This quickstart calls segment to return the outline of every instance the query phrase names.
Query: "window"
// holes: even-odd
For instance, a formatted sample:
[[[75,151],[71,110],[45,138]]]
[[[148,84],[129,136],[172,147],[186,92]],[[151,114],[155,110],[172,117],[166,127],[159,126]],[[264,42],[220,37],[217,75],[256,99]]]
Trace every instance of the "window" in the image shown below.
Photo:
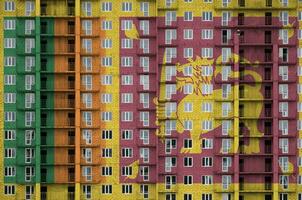
[[[8,20],[4,20],[4,30],[15,30],[16,26],[16,21],[11,19],[6,19]]]
[[[282,24],[284,26],[288,25],[289,21],[289,16],[287,11],[281,11],[279,14],[279,20]]]
[[[183,70],[183,75],[186,76],[193,76],[193,67],[191,66],[185,66]],[[176,76],[176,71],[175,74]]]
[[[101,95],[101,102],[105,104],[112,103],[112,94],[110,93],[104,93],[102,94]]]
[[[150,144],[149,143],[149,130],[140,130],[140,140],[142,140],[144,145]]]
[[[201,149],[213,149],[213,139],[203,138],[201,142],[202,143],[201,147],[203,148]]]
[[[188,12],[184,12],[184,21],[193,21],[193,12],[192,12],[186,11]]]
[[[149,93],[140,93],[140,102],[143,106],[143,108],[149,108],[149,101],[150,97],[149,99]]]
[[[183,87],[183,93],[186,94],[192,94],[193,92],[193,85],[189,83],[187,85],[186,83]]]
[[[15,2],[13,1],[5,1],[4,4],[4,10],[7,11],[12,12],[10,11],[15,11]]]
[[[103,31],[104,30],[112,30],[112,21],[107,20],[103,20],[101,26]]]
[[[35,57],[33,56],[25,56],[25,71],[28,72],[32,72],[35,66]],[[34,46],[32,46],[27,50],[32,51],[32,48],[34,48]]]
[[[125,140],[132,140],[133,136],[133,130],[123,130],[121,131],[122,137],[122,139]]]
[[[231,184],[231,176],[229,175],[222,175],[222,189],[226,190],[229,189],[229,185]]]
[[[170,26],[172,25],[172,22],[176,21],[176,12],[174,11],[167,11],[165,17],[165,25]]]
[[[106,167],[101,167],[101,175],[104,176],[111,176],[112,174],[112,167],[108,166],[104,166]]]
[[[200,75],[205,76],[213,76],[213,67],[211,66],[201,66],[201,68],[202,74]]]
[[[131,194],[132,192],[132,185],[128,184],[122,184],[122,193],[125,194]]]
[[[108,148],[103,148],[102,151],[102,157],[107,158],[111,158],[112,156],[112,149]]]
[[[29,111],[25,112],[25,125],[26,127],[30,127],[34,124],[35,120],[35,112],[27,112]]]
[[[140,67],[144,68],[143,69],[143,72],[149,72],[149,65],[150,65],[149,61],[149,57],[140,57]]]
[[[138,40],[140,41],[140,49],[144,50],[143,51],[143,53],[149,53],[150,49],[149,51],[149,39],[142,39]]]
[[[201,107],[202,112],[213,112],[213,103],[211,102],[203,102],[202,105],[202,109]]]
[[[122,99],[121,102],[124,103],[133,103],[133,93],[122,93],[121,95]]]
[[[205,185],[209,185],[213,184],[213,176],[207,175],[203,176],[201,176],[201,184]]]
[[[193,103],[189,102],[185,102],[184,105],[184,112],[193,112]]]
[[[112,121],[112,112],[107,112],[109,111],[105,112],[101,112],[101,117],[102,121]]]
[[[214,129],[213,128],[213,120],[203,120],[202,123],[202,130],[206,130],[206,131]]]
[[[34,167],[28,166],[26,167],[25,168],[25,181],[29,182],[30,180],[31,182],[31,179],[34,175],[35,174]]]
[[[85,108],[92,108],[92,94],[90,93],[82,93],[82,102],[85,106]]]
[[[11,111],[7,111],[3,114],[5,114],[5,122],[15,122],[16,120],[16,112]]]
[[[140,75],[140,85],[144,86],[143,87],[143,90],[149,90],[150,87],[149,82],[149,75]]]
[[[15,140],[16,138],[16,130],[5,130],[4,133],[4,139],[7,140]]]
[[[112,75],[102,75],[101,77],[101,81],[102,85],[112,85]]]
[[[279,120],[279,130],[281,131],[282,135],[288,135],[288,120]],[[299,127],[299,124],[298,125]]]
[[[16,103],[16,93],[4,93],[4,103]]]
[[[133,120],[133,112],[127,111],[123,111],[125,112],[121,112],[121,121],[126,122],[134,121]]]
[[[191,142],[193,142],[192,139],[184,139],[184,148],[188,149],[192,148],[193,143]]]
[[[189,131],[193,129],[193,121],[191,120],[184,120],[183,126],[184,124],[184,130],[189,130]]]
[[[220,105],[222,105],[222,111],[221,116],[224,117],[228,117],[230,112],[231,112],[231,103],[227,102],[224,102]]]
[[[92,144],[92,130],[87,129],[83,129],[85,130],[82,130],[82,137],[85,142],[85,144],[90,145],[88,144]]]
[[[121,57],[121,66],[124,67],[132,67],[133,65],[133,57]]]
[[[123,166],[121,171],[123,172],[121,172],[122,176],[131,176],[132,174],[132,167],[130,166]]]
[[[288,99],[288,84],[279,84],[279,94],[281,95],[282,99]]]
[[[101,138],[105,140],[110,139],[112,139],[112,130],[102,130],[102,137]]]
[[[231,59],[231,53],[232,55],[231,48],[222,48],[222,62],[229,62],[229,59]]]
[[[279,177],[279,181],[283,188],[284,189],[288,189],[289,180],[289,176],[285,175],[280,175]]]
[[[223,26],[228,26],[231,19],[231,12],[225,11],[223,12],[222,13],[221,25]]]
[[[16,175],[16,168],[13,166],[6,166],[4,170],[4,173],[5,177],[12,177]]]
[[[16,48],[16,38],[4,38],[4,48]]]
[[[35,39],[31,38],[25,38],[25,53],[33,53],[33,50],[35,46]]]
[[[228,172],[229,167],[231,167],[232,159],[231,157],[222,157],[222,171],[224,172]]]
[[[289,102],[279,102],[279,112],[281,113],[282,117],[288,117],[289,108],[288,103]]]
[[[211,84],[202,84],[202,89],[201,87],[202,91],[202,94],[205,95],[211,95],[213,92],[213,85]]]
[[[16,57],[10,56],[5,56],[4,59],[4,66],[7,67],[11,67],[16,66]]]
[[[288,138],[280,138],[279,141],[279,149],[280,149],[282,153],[288,153],[289,151],[289,143]]]
[[[232,145],[232,140],[230,139],[222,139],[222,151],[221,152],[225,154],[230,152]]]
[[[149,2],[140,2],[140,11],[144,14],[142,15],[146,17],[149,16]]]
[[[129,49],[133,48],[133,39],[126,38],[122,38],[124,39],[121,39],[121,48],[125,49]]]
[[[184,29],[184,39],[187,40],[192,40],[193,38],[193,29]]]
[[[15,195],[15,186],[13,185],[4,185],[4,194],[7,195]]]
[[[92,53],[92,39],[82,39],[82,48],[86,50],[84,51],[87,53]]]
[[[142,31],[143,35],[149,35],[150,29],[149,21],[147,20],[140,20],[139,24],[140,22],[140,30]],[[146,2],[141,2],[144,3],[148,3]]]
[[[201,50],[201,54],[202,58],[212,58],[213,56],[213,48],[202,48]]]
[[[165,44],[172,44],[172,40],[176,40],[177,38],[177,33],[176,29],[166,29],[165,32]]]
[[[171,81],[174,76],[176,76],[176,67],[174,66],[166,66],[165,69],[165,80],[167,81]]]
[[[5,150],[4,157],[7,158],[15,158],[16,156],[16,149],[14,148],[5,148]]]
[[[193,158],[191,157],[184,157],[184,167],[192,167],[193,165]]]
[[[184,176],[184,182],[185,186],[187,184],[193,184],[193,176],[189,175],[191,176]]]
[[[202,29],[201,34],[201,38],[205,40],[209,40],[213,39],[213,29]]]
[[[122,82],[121,80],[122,83],[120,84],[125,85],[133,85],[133,76],[131,75],[123,75],[121,76]]]
[[[184,194],[184,196],[183,200],[193,200],[193,198],[192,194]],[[187,1],[189,0],[185,0]]]
[[[284,172],[288,172],[289,168],[289,161],[288,157],[279,157],[279,165],[283,173]]]
[[[85,123],[86,126],[92,126],[92,112],[91,112],[86,111],[82,112],[82,117],[84,118],[82,118],[84,123]]]
[[[140,157],[143,161],[143,163],[149,163],[149,159],[150,153],[149,148],[141,148],[139,149],[140,155]]]
[[[92,35],[92,21],[90,20],[83,20],[82,23],[82,28],[85,33],[85,35]]]
[[[133,149],[131,148],[122,148],[121,150],[121,154],[122,158],[131,158],[133,155]]]
[[[86,166],[83,166],[82,170],[82,174],[84,178],[85,176],[86,181],[92,181],[92,167],[88,166],[90,167]]]
[[[122,2],[122,9],[121,10],[125,12],[128,12],[132,11],[132,3],[130,2]]]
[[[32,34],[32,32],[35,28],[35,21],[33,20],[25,20],[25,34],[28,35]]]
[[[201,166],[204,167],[212,167],[213,165],[213,158],[211,157],[202,157],[202,161]]]
[[[25,14],[26,16],[30,16],[31,14],[34,10],[34,2],[30,1],[26,1],[25,4]]]
[[[102,185],[102,191],[101,189],[102,194],[112,194],[112,185]]]
[[[108,39],[103,39],[102,42],[102,48],[107,49],[112,48],[112,39],[110,39],[106,38]]]
[[[16,85],[16,75],[4,75],[4,85]]]
[[[289,40],[288,31],[287,29],[280,29],[279,32],[279,39],[282,40],[282,44],[288,44],[288,38]],[[298,30],[298,36],[299,34],[300,30],[299,32]]]
[[[231,129],[232,125],[232,121],[230,120],[222,120],[222,135],[228,135],[228,134]]]
[[[165,59],[166,63],[171,63],[173,58],[176,58],[177,56],[177,52],[176,48],[165,48],[166,56],[166,61]]]
[[[184,48],[184,58],[193,58],[193,48]]]
[[[84,13],[84,15],[88,16],[92,16],[92,6],[91,2],[85,1],[87,2],[82,2],[82,9]]]
[[[91,186],[89,185],[83,185],[83,192],[86,199],[91,199]]]
[[[92,75],[82,75],[81,78],[82,84],[85,88],[87,90],[92,90]]]
[[[131,20],[122,20],[121,23],[121,30],[131,30],[132,29],[133,21]]]
[[[144,123],[143,124],[143,126],[149,126],[149,112],[140,112],[140,122]]]
[[[212,12],[208,11],[204,11],[203,13],[202,11],[202,21],[212,21],[213,20],[213,16]]]
[[[102,2],[101,10],[104,12],[108,12],[112,11],[112,2]]]
[[[166,90],[165,97],[167,99],[171,99],[173,94],[176,94],[176,84],[166,84],[165,87],[166,87],[165,90]]]

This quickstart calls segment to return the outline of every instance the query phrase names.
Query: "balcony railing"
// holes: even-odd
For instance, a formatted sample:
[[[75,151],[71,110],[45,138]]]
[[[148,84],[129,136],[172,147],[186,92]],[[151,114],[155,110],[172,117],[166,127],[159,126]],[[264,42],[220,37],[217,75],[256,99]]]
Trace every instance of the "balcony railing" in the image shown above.
[[[68,163],[74,163],[75,161],[75,156],[73,155],[68,155]]]
[[[47,192],[41,192],[41,200],[47,200]],[[41,178],[42,180],[42,177]]]
[[[68,144],[70,145],[74,145],[75,143],[75,137],[73,136],[74,137],[69,136],[68,139]]]
[[[74,182],[75,180],[75,174],[73,173],[69,173],[68,176],[68,182]]]
[[[73,192],[68,192],[68,200],[74,200],[75,198],[75,193]]]

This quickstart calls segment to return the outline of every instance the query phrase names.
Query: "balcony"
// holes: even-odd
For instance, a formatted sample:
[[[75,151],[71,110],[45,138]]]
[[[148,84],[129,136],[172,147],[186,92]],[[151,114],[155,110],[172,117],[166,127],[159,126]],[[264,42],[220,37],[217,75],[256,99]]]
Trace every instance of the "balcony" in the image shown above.
[[[41,192],[41,200],[47,200],[47,192]],[[41,182],[42,180],[42,175],[41,177]]]
[[[245,0],[238,0],[238,6],[241,7],[245,7]]]
[[[75,174],[73,173],[69,173],[68,176],[68,182],[74,182],[75,180]]]
[[[73,4],[68,4],[67,12],[68,16],[74,16],[75,14],[75,8]]]
[[[75,163],[75,156],[73,155],[68,155],[68,163]]]
[[[75,200],[75,192],[68,192],[68,200]]]

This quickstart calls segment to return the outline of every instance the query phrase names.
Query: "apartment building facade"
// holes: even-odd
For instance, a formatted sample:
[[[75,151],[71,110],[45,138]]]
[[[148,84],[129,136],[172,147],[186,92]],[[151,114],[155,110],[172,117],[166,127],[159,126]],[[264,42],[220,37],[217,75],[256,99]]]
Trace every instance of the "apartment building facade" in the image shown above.
[[[53,200],[107,199],[140,200],[302,200],[302,159],[301,155],[302,106],[301,96],[302,57],[300,21],[302,21],[302,2],[297,0],[2,0],[0,8],[0,38],[1,88],[0,115],[1,138],[0,199]]]

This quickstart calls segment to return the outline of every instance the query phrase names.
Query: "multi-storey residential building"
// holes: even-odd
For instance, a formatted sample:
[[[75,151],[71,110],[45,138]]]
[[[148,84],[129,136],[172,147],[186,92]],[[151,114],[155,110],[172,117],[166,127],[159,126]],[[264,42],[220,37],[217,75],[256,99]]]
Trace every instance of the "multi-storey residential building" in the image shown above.
[[[302,54],[300,21],[302,21],[302,0],[0,0],[0,82],[3,86],[0,90],[0,159],[0,199],[14,200],[117,200],[302,200],[302,114],[302,81]]]

